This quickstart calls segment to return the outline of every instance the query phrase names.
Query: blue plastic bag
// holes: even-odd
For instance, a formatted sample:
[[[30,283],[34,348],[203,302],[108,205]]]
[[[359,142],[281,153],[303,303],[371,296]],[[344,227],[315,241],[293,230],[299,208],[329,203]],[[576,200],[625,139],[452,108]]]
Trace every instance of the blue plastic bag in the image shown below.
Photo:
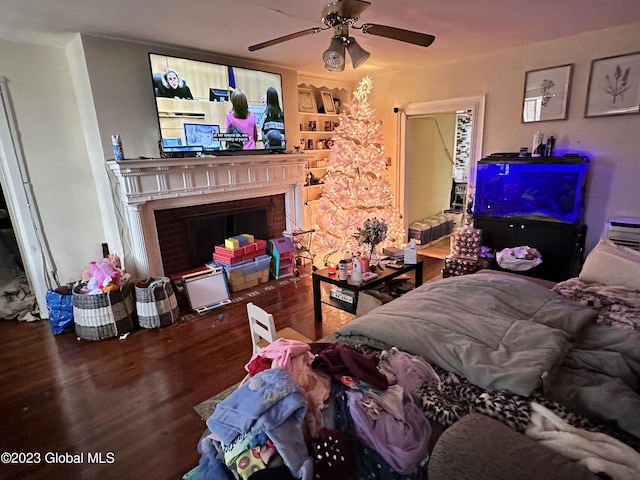
[[[58,335],[70,331],[74,329],[73,305],[73,297],[71,287],[63,286],[52,290],[48,290],[46,296],[46,303],[49,310],[49,319],[52,331],[54,335]]]

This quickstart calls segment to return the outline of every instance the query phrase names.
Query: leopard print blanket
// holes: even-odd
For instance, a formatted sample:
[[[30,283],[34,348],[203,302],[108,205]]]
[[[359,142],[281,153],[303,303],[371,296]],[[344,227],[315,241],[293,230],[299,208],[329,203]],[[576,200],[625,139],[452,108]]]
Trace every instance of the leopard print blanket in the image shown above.
[[[448,427],[469,413],[480,413],[491,417],[520,432],[524,432],[530,419],[530,403],[535,402],[545,407],[574,427],[610,435],[640,452],[640,440],[609,423],[593,421],[571,411],[559,403],[547,399],[541,390],[537,390],[529,397],[521,396],[506,390],[494,389],[485,390],[472,384],[465,378],[435,365],[431,365],[440,380],[437,385],[432,382],[424,382],[414,391],[409,393],[428,419]],[[363,344],[352,344],[351,347],[362,353],[371,353],[378,356],[382,355],[382,351]]]
[[[553,287],[554,291],[565,297],[592,308],[598,312],[596,324],[631,330],[640,330],[640,291],[616,286],[609,286],[597,283],[588,283],[575,278],[557,284]]]

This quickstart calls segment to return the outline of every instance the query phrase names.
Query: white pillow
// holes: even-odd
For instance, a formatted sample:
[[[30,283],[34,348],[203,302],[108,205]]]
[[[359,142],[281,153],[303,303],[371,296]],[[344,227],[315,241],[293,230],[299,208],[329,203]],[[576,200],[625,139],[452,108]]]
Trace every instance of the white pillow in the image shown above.
[[[586,282],[594,282],[612,286],[622,286],[634,290],[640,290],[640,252],[633,250],[633,249],[615,244],[609,240],[603,238],[599,242],[589,254],[586,259],[579,275],[579,279]]]

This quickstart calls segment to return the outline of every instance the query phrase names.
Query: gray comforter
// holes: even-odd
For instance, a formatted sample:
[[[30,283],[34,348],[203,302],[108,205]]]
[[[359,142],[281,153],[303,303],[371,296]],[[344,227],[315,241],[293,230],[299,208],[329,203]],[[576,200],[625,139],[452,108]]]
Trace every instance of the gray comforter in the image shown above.
[[[346,324],[337,331],[337,339],[346,342],[364,343],[379,348],[395,347],[424,358],[429,362],[461,375],[479,387],[504,389],[526,396],[542,385],[546,394],[583,414],[613,420],[628,432],[640,438],[640,415],[633,413],[640,411],[638,384],[640,377],[640,333],[619,330],[595,325],[596,312],[522,277],[485,273],[445,279],[424,285]]]

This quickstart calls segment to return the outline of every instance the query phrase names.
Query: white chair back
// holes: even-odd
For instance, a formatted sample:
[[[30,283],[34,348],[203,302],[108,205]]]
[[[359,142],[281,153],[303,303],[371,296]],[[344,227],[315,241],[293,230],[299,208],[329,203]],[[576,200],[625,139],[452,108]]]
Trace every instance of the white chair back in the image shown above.
[[[266,340],[269,343],[274,342],[277,338],[274,319],[272,315],[261,308],[250,302],[247,305],[247,310],[253,347],[253,353],[258,353],[261,347],[258,344],[261,338]]]

